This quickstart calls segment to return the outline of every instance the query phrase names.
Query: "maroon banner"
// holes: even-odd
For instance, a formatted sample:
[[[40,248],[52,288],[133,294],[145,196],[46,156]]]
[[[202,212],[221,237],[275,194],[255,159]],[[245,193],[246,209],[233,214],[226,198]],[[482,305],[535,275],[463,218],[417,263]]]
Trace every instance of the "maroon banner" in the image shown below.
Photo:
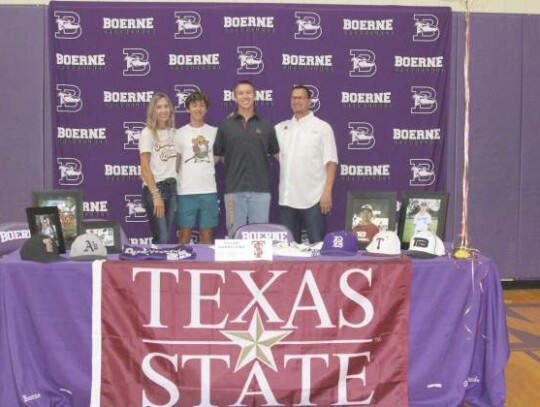
[[[383,261],[213,263],[209,262],[134,262],[108,261],[102,265],[101,316],[101,353],[94,351],[95,361],[101,366],[100,388],[99,402],[92,405],[113,406],[249,406],[270,405],[303,406],[360,405],[396,407],[407,406],[408,334],[411,265],[404,257]]]

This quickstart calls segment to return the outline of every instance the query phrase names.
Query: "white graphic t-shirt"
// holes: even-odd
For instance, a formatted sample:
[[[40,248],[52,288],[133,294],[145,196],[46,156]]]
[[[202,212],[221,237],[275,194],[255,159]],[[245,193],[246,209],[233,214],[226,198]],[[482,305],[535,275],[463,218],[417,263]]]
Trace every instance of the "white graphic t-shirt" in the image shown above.
[[[150,169],[154,177],[156,183],[169,178],[176,178],[176,158],[177,154],[174,145],[174,138],[175,130],[172,129],[158,130],[158,140],[156,143],[153,136],[148,128],[144,128],[141,133],[139,144],[139,150],[141,154],[147,152],[151,153],[150,160]]]
[[[177,181],[177,191],[178,195],[186,195],[212,193],[217,192],[213,151],[213,147],[216,136],[217,128],[206,124],[198,128],[193,127],[188,124],[180,128],[176,133],[175,140],[176,152],[181,155],[180,166]]]

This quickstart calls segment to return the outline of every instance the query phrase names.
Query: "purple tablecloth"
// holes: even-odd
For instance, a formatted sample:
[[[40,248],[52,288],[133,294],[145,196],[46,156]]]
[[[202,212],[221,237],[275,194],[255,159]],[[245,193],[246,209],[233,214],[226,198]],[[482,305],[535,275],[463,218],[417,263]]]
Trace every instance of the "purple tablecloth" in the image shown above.
[[[481,256],[475,262],[442,258],[430,260],[413,260],[409,338],[409,406],[441,407],[460,406],[465,400],[472,406],[503,406],[506,396],[504,373],[509,354],[509,347],[503,299],[496,266],[492,260]],[[91,263],[70,261],[46,264],[21,261],[17,252],[0,260],[0,407],[25,406],[89,406],[91,381],[91,321],[92,283]],[[210,248],[197,247],[198,260],[207,260],[211,254]],[[334,261],[336,258],[314,258],[313,261]],[[361,256],[347,259],[362,260]]]

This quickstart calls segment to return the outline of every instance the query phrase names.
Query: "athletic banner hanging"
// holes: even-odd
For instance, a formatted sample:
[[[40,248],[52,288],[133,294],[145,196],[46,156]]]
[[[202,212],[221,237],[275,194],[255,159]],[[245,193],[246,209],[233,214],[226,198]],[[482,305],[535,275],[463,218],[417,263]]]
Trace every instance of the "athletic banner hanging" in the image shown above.
[[[338,147],[339,163],[334,195],[334,209],[329,218],[329,230],[344,229],[347,190],[375,191],[444,190],[444,150],[448,121],[448,72],[450,64],[451,8],[321,5],[159,3],[51,2],[49,10],[55,165],[55,179],[57,188],[78,188],[84,191],[84,218],[114,219],[121,222],[133,244],[150,243],[148,220],[142,204],[138,140],[145,121],[145,109],[154,92],[163,90],[175,103],[177,127],[185,125],[189,119],[183,104],[190,92],[200,89],[209,95],[212,103],[206,120],[215,126],[235,108],[231,89],[238,80],[249,79],[257,88],[256,110],[276,123],[291,117],[290,92],[293,84],[305,84],[313,91],[311,110],[333,126]],[[278,163],[274,163],[273,204],[277,202]],[[222,168],[218,166],[218,196],[222,194]]]
[[[193,262],[189,263],[108,261],[94,269],[93,332],[93,361],[92,406],[179,406],[273,405],[324,406],[336,405],[407,406],[408,338],[411,265],[405,257],[387,261],[337,262],[259,262],[233,263]]]

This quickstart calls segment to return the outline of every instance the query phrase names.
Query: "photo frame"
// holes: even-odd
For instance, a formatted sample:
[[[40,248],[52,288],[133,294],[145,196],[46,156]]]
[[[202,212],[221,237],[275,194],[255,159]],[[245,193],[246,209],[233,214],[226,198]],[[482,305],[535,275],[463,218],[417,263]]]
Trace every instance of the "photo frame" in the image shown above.
[[[58,207],[56,206],[51,206],[49,207],[30,207],[26,208],[27,219],[31,235],[34,235],[38,233],[42,233],[52,238],[55,242],[58,248],[59,253],[66,253]]]
[[[435,233],[438,237],[444,240],[445,227],[449,195],[447,192],[404,192],[400,212],[398,234],[400,238],[403,249],[408,249],[410,241],[415,232],[430,230]]]
[[[353,234],[357,239],[360,248],[365,248],[369,243],[375,234],[384,230],[396,230],[396,208],[397,196],[396,192],[371,192],[349,191],[347,197],[347,211],[345,229]]]
[[[97,221],[82,221],[82,233],[90,233],[95,235],[102,240],[107,250],[108,254],[121,252],[121,236],[119,223],[114,221],[95,220]]]
[[[66,248],[69,250],[73,241],[81,232],[82,214],[83,210],[82,195],[82,190],[61,189],[61,190],[32,191],[32,205],[35,207],[49,207],[54,206],[58,207],[61,226]]]

